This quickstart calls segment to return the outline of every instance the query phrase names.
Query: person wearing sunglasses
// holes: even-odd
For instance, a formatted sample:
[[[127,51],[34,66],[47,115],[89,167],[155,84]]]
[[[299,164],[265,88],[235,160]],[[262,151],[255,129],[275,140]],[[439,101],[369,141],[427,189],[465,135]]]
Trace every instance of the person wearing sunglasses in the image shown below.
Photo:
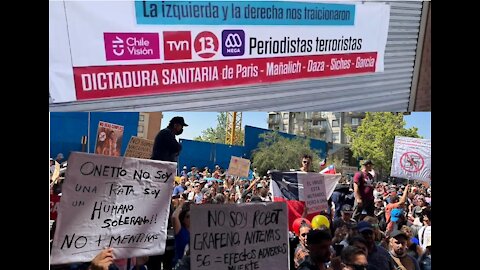
[[[314,170],[312,168],[312,156],[305,154],[302,158],[302,164],[300,170],[300,171],[305,172],[314,172]]]
[[[378,269],[385,270],[396,270],[395,265],[394,267],[393,261],[388,251],[384,248],[382,246],[376,245],[374,237],[374,228],[368,221],[362,221],[357,224],[357,230],[363,237],[366,241],[368,250],[368,257],[367,255],[368,264]]]
[[[341,254],[342,268],[340,269],[345,270],[366,270],[377,269],[369,267],[367,260],[367,256],[363,250],[355,246],[346,246],[348,247],[344,248]]]

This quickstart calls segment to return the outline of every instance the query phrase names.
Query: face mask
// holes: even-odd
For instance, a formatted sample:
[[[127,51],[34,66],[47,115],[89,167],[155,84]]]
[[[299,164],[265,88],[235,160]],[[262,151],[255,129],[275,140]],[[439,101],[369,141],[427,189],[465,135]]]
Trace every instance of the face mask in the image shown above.
[[[178,131],[176,135],[181,135],[183,133],[183,129],[179,130],[181,131]]]

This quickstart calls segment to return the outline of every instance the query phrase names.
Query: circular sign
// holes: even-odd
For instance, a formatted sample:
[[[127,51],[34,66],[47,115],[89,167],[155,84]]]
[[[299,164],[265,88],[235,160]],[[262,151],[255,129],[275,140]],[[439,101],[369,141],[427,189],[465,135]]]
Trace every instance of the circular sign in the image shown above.
[[[406,152],[401,156],[400,160],[400,164],[403,170],[404,170],[408,172],[419,172],[424,166],[424,159],[419,153],[415,152]]]
[[[106,137],[106,133],[103,131],[99,133],[99,141],[103,141],[101,142],[105,141]]]
[[[219,43],[218,39],[214,33],[207,31],[205,31],[200,33],[196,36],[194,43],[194,47],[195,51],[200,57],[205,59],[212,58],[218,52],[219,48]]]

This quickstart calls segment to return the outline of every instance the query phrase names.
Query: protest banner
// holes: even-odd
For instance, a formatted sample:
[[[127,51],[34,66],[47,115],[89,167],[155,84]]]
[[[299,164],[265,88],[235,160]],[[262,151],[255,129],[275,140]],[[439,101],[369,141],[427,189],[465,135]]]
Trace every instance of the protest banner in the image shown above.
[[[222,270],[268,269],[285,270],[289,269],[289,258],[287,212],[286,203],[270,202],[269,203],[208,205],[193,205],[190,212],[191,220],[195,220],[195,226],[190,227],[191,270],[197,270],[209,269]]]
[[[230,175],[242,177],[246,177],[247,178],[249,173],[250,167],[250,160],[232,156],[231,159],[228,170],[228,174]]]
[[[64,1],[50,5],[51,23],[55,39],[51,42],[51,48],[50,91],[52,102],[59,103],[86,100],[95,100],[193,91],[200,91],[237,86],[260,85],[299,80],[325,78],[339,76],[356,76],[383,72],[390,17],[390,6],[384,3],[324,3],[317,1]]]
[[[95,154],[105,155],[110,156],[120,156],[120,154],[122,143],[124,127],[116,124],[99,121],[97,132],[97,137],[95,147]]]
[[[154,141],[137,137],[136,136],[132,136],[127,146],[127,148],[125,152],[125,157],[131,157],[145,159],[150,159],[152,155],[152,153]]]
[[[116,259],[163,254],[165,250],[170,200],[177,163],[160,161],[120,157],[112,157],[74,152],[69,157],[65,181],[62,190],[62,198],[59,204],[56,230],[52,247],[51,264],[63,264],[90,261],[105,247],[113,247]]]
[[[328,206],[326,194],[325,181],[325,175],[316,173],[304,173],[306,174],[302,177],[303,187],[301,194],[303,195],[303,201],[305,201],[308,211],[308,213],[314,213],[322,211],[322,210],[326,211],[328,210]]]
[[[391,176],[410,179],[411,180],[417,180],[426,182],[430,182],[431,164],[431,139],[423,139],[406,137],[396,136],[395,139],[391,170]]]

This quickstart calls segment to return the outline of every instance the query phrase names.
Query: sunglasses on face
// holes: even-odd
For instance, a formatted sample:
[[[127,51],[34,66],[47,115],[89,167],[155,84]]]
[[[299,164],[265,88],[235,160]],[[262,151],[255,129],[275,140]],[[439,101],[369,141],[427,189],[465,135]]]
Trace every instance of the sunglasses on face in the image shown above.
[[[309,164],[311,162],[307,161],[303,161],[304,164]]]
[[[355,270],[367,270],[367,266],[369,265],[361,265],[349,264],[351,265],[346,265],[354,269]]]
[[[302,237],[306,237],[307,235],[307,233],[305,233],[301,234]]]

